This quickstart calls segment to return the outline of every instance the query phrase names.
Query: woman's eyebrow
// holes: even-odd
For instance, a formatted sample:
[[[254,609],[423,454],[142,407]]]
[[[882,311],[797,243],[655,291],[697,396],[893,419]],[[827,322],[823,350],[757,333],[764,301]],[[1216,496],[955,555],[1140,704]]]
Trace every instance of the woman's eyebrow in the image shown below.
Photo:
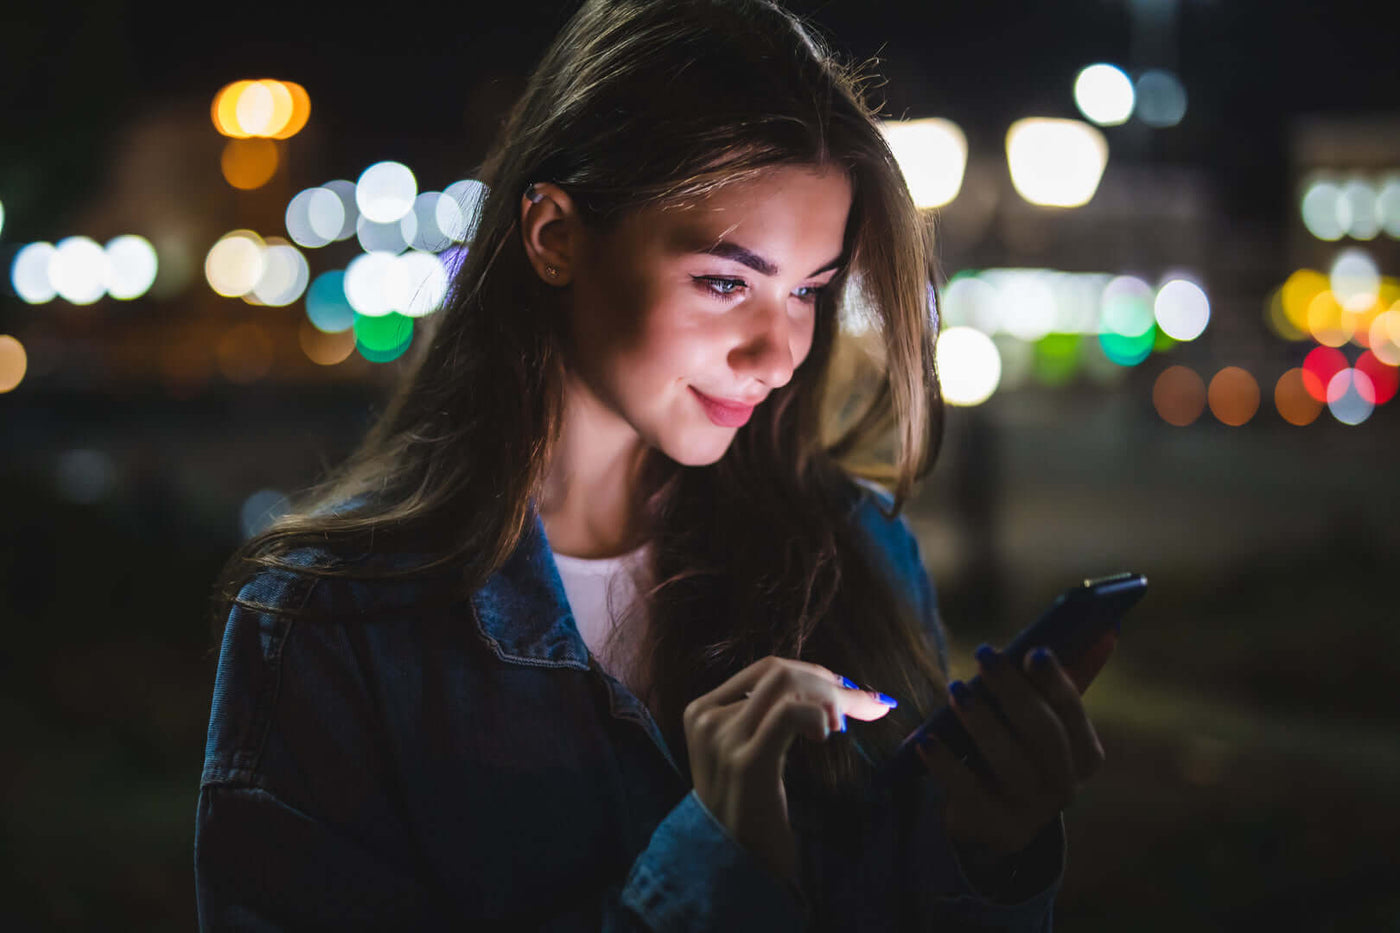
[[[776,264],[762,256],[732,241],[721,239],[708,246],[695,249],[694,252],[716,256],[738,262],[753,269],[766,276],[776,276],[781,271]],[[808,275],[815,276],[840,266],[844,257],[839,255]]]

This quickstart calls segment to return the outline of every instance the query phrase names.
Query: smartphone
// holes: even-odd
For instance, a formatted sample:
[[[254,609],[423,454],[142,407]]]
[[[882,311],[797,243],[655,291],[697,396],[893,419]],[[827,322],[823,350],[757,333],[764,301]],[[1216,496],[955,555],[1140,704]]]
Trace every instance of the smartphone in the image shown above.
[[[1028,652],[1041,645],[1050,649],[1082,695],[1116,646],[1122,617],[1142,596],[1148,583],[1144,574],[1121,573],[1086,581],[1061,593],[1035,622],[1018,634],[1002,653],[1006,661],[1020,666]],[[944,705],[904,740],[880,771],[882,779],[892,782],[908,781],[926,768],[915,747],[931,734],[936,735],[975,772],[987,775],[987,766],[952,708]],[[969,683],[979,700],[998,707],[978,674]]]

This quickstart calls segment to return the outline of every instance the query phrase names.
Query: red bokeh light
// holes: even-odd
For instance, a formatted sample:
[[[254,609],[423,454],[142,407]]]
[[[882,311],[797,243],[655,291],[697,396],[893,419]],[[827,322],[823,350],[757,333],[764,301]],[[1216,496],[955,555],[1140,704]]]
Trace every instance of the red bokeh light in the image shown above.
[[[1302,366],[1304,388],[1313,398],[1320,402],[1327,402],[1327,387],[1336,374],[1349,367],[1346,357],[1340,350],[1331,347],[1319,346],[1308,353]]]

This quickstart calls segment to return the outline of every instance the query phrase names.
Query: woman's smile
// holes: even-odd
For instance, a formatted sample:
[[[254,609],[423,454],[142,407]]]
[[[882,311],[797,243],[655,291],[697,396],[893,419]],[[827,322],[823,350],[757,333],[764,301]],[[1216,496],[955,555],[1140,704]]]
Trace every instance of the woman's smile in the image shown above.
[[[694,393],[711,421],[722,427],[739,427],[746,423],[751,416],[756,405],[737,403],[718,399],[708,395],[691,386],[690,390]]]

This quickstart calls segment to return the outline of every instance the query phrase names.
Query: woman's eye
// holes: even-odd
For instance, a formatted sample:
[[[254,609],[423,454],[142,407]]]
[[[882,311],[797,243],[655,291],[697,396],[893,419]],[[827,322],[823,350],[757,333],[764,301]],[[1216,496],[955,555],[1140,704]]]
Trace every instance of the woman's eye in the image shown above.
[[[696,276],[695,279],[703,290],[723,300],[731,300],[738,297],[739,292],[747,286],[744,280],[724,277]],[[802,303],[813,304],[827,286],[803,286],[796,290],[795,295]]]

